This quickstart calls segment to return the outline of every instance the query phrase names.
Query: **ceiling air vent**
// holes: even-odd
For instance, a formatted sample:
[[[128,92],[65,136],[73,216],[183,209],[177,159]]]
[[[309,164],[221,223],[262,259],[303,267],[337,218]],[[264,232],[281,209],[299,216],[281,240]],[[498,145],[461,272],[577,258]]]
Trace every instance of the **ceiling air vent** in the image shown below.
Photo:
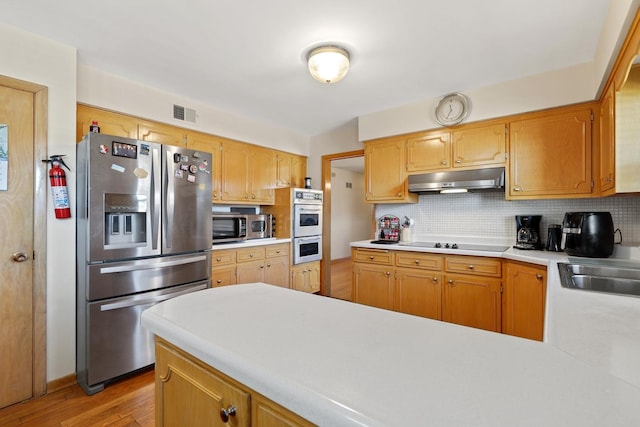
[[[196,111],[192,109],[177,105],[173,104],[173,118],[178,120],[187,121],[194,123],[196,122]]]

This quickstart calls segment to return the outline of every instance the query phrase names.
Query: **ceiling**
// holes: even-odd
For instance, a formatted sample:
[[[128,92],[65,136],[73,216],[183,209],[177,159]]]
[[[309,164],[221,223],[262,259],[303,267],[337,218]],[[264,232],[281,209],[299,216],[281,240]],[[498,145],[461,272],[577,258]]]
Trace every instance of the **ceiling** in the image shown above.
[[[1,22],[77,48],[79,63],[233,113],[267,122],[310,136],[329,131],[361,115],[438,97],[448,92],[468,90],[592,61],[611,0],[394,0],[326,0],[320,3],[297,0],[248,1],[192,0],[169,1],[165,0],[3,0]],[[329,85],[314,81],[306,70],[306,54],[312,48],[325,43],[340,44],[350,52],[352,59],[349,74],[341,82]]]

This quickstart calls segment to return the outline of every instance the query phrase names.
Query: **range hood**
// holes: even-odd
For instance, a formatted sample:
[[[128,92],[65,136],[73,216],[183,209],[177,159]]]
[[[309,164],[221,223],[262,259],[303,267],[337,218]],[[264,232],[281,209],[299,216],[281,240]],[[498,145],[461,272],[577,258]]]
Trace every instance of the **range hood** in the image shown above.
[[[504,188],[505,174],[505,170],[502,166],[501,168],[493,168],[470,170],[437,172],[413,175],[409,175],[408,180],[409,184],[408,188],[410,192],[418,193],[435,192],[440,192],[447,189],[451,192],[469,190],[494,189]]]

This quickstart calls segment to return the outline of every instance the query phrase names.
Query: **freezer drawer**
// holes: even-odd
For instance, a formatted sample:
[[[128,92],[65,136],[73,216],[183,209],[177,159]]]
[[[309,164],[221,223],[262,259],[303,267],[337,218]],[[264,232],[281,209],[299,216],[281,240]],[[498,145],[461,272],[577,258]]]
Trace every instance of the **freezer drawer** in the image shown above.
[[[86,299],[92,301],[154,290],[207,279],[210,277],[211,267],[210,252],[202,252],[184,255],[157,257],[145,259],[88,265],[86,267],[86,272],[88,279],[86,283]],[[79,280],[79,289],[83,289],[83,280]]]
[[[153,335],[139,324],[142,311],[160,302],[177,296],[208,288],[211,282],[206,281],[123,297],[88,303],[86,307],[87,320],[86,349],[86,371],[80,370],[79,381],[87,393],[92,394],[101,390],[104,382],[122,375],[150,365],[155,362]]]

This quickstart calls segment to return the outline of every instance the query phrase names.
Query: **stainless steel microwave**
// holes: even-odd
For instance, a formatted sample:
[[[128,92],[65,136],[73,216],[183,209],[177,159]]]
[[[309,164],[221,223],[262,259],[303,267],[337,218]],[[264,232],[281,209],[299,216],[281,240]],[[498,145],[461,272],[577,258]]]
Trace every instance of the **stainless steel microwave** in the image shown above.
[[[247,217],[247,239],[257,239],[268,238],[272,237],[272,214],[248,214]]]
[[[212,214],[212,244],[247,240],[247,229],[248,215],[239,213],[222,213],[216,212]]]

